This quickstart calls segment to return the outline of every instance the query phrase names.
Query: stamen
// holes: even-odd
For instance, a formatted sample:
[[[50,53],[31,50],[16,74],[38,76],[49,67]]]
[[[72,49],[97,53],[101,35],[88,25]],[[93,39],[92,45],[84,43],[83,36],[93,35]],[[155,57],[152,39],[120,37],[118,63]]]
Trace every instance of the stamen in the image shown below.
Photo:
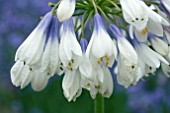
[[[100,66],[103,60],[102,56],[100,59],[100,60],[97,61],[97,62]]]
[[[143,35],[147,35],[148,33],[148,28],[146,26],[146,28],[142,30],[141,34]]]
[[[61,70],[63,71],[63,68],[61,66],[60,69]]]
[[[107,91],[105,91],[103,95],[107,95]]]
[[[71,66],[72,65],[69,61],[68,65]]]
[[[29,68],[30,71],[32,71],[32,68]]]
[[[136,66],[132,65],[132,69],[136,68],[134,67]]]
[[[100,89],[100,85],[94,87],[97,89]]]
[[[74,63],[74,59],[71,59],[71,62]]]
[[[90,84],[90,83],[88,83],[87,85],[89,88]]]
[[[109,61],[109,57],[107,56],[105,57],[106,61],[106,67],[108,67]]]
[[[67,66],[67,69],[71,71],[73,71],[73,69],[72,68]]]

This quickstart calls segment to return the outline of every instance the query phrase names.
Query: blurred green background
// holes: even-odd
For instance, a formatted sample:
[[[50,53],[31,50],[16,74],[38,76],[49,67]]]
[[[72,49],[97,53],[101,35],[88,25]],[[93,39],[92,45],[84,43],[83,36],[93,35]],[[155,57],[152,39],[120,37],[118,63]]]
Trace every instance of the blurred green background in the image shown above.
[[[24,89],[20,89],[13,86],[10,79],[10,69],[14,63],[15,52],[19,46],[29,34],[35,27],[40,20],[39,18],[49,11],[48,2],[52,2],[56,3],[58,1],[56,0],[8,0],[8,1],[0,0],[0,63],[0,113],[93,113],[94,109],[94,103],[89,94],[85,89],[81,96],[77,98],[76,102],[68,102],[64,96],[61,87],[62,77],[58,77],[57,75],[50,79],[48,86],[44,90],[40,92],[34,92],[30,86],[28,86]],[[138,85],[126,89],[121,86],[117,84],[115,75],[113,75],[115,86],[114,92],[111,98],[105,100],[105,113],[170,113],[170,80],[163,75],[159,70],[155,76],[151,76],[145,81],[141,80]],[[113,71],[113,69],[110,70]]]

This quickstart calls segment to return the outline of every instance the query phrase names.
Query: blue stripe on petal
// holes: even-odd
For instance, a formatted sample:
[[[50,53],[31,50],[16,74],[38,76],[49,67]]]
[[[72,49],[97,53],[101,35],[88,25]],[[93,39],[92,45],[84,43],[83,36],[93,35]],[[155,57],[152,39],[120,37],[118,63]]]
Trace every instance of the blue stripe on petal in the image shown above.
[[[49,26],[52,20],[53,16],[51,12],[50,12],[46,14],[40,22],[37,27],[37,29],[42,30],[44,33],[46,30]]]
[[[104,24],[100,15],[99,14],[95,14],[94,19],[94,31],[96,32],[100,31],[98,30],[101,29],[101,28],[105,30],[106,31]]]
[[[72,18],[70,18],[70,19],[64,22],[63,23],[63,32],[67,32],[67,30],[72,31],[70,32],[74,32],[74,26]]]
[[[80,41],[80,45],[83,53],[85,53],[88,45],[88,43],[86,39],[81,39]]]
[[[110,30],[111,30],[113,34],[116,39],[121,38],[123,38],[124,37],[121,32],[118,28],[116,28],[118,27],[113,24],[110,25]]]
[[[45,48],[47,43],[49,40],[49,38],[52,38],[52,41],[55,40],[53,39],[57,37],[59,42],[59,25],[60,27],[59,22],[56,16],[53,16],[50,23],[49,24],[47,29],[46,30],[46,38],[44,48]]]

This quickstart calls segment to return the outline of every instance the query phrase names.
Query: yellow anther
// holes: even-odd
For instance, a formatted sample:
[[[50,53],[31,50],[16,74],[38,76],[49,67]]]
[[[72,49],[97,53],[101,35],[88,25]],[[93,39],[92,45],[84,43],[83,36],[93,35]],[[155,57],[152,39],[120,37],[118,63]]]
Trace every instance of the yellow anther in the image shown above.
[[[71,66],[72,65],[69,61],[68,65]]]
[[[102,57],[96,62],[100,65],[102,63],[103,59],[103,57]]]
[[[98,60],[97,62],[100,66],[101,63],[102,62]]]
[[[148,33],[148,28],[146,26],[146,28],[142,30],[141,34],[143,35],[147,35]]]
[[[94,87],[97,89],[100,89],[100,85]]]
[[[88,83],[87,86],[88,88],[90,85],[90,83]]]
[[[106,90],[103,94],[104,96],[107,95],[107,91]]]
[[[71,71],[73,71],[73,69],[72,68],[67,66],[67,69]]]
[[[107,56],[105,57],[106,63],[106,67],[108,67],[109,61],[109,57]]]
[[[74,63],[74,59],[71,59],[71,62]]]

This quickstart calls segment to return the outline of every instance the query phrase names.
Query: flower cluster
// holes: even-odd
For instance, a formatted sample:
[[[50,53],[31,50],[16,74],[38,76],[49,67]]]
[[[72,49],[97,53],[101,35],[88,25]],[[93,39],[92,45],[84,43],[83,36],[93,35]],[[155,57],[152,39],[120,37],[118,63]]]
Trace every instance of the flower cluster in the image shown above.
[[[45,88],[49,79],[55,74],[64,75],[62,83],[63,92],[68,101],[75,100],[81,93],[83,88],[88,90],[92,98],[94,99],[98,93],[105,97],[109,98],[112,94],[114,85],[111,72],[109,68],[114,68],[114,72],[117,77],[117,82],[127,88],[132,85],[136,85],[141,79],[155,73],[156,70],[161,66],[162,70],[167,77],[170,77],[170,69],[169,65],[170,59],[170,53],[169,49],[170,41],[170,29],[169,25],[170,19],[170,2],[167,0],[152,1],[130,0],[119,0],[121,1],[109,0],[62,0],[55,4],[49,3],[50,6],[53,7],[52,11],[46,14],[38,25],[18,49],[16,53],[15,60],[16,62],[11,70],[11,79],[13,84],[22,88],[26,87],[30,82],[34,91],[39,91]]]

